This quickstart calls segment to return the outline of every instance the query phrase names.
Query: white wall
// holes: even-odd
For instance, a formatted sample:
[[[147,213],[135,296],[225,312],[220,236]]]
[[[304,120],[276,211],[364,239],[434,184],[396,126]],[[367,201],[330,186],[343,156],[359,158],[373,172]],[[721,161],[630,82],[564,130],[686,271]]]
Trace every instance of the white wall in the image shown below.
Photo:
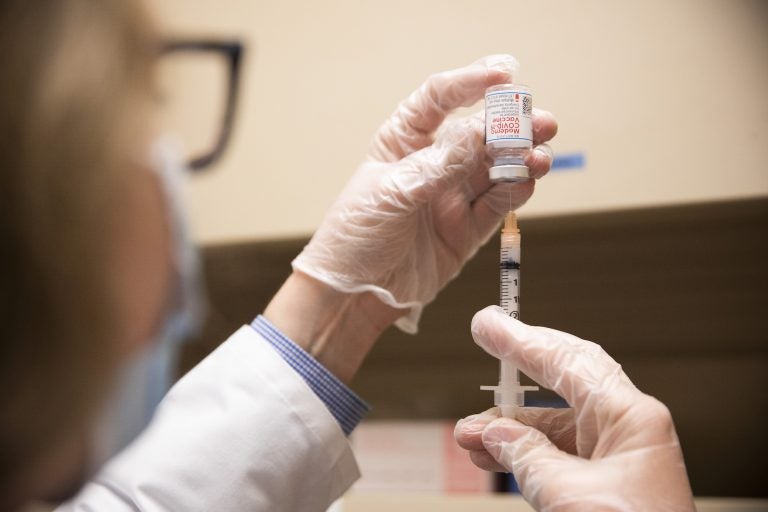
[[[522,62],[524,81],[533,87],[535,104],[557,114],[561,130],[553,145],[557,152],[584,151],[588,162],[585,170],[556,172],[538,183],[537,193],[521,213],[532,215],[768,195],[768,3],[757,1],[644,0],[640,1],[538,1],[402,0],[374,1],[151,0],[161,23],[175,34],[240,36],[250,44],[237,130],[230,151],[215,173],[195,180],[190,192],[194,228],[199,239],[208,242],[250,238],[283,237],[310,233],[365,153],[370,135],[398,103],[431,72],[460,66],[488,53],[512,53]]]

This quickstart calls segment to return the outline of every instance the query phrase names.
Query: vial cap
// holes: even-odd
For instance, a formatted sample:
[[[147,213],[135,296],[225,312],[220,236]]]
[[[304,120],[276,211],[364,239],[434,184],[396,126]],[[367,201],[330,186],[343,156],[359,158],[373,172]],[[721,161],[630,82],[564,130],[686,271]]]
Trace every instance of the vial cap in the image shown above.
[[[523,165],[502,165],[498,166],[494,166],[489,169],[489,177],[492,182],[518,182],[527,181],[530,177],[528,167]]]

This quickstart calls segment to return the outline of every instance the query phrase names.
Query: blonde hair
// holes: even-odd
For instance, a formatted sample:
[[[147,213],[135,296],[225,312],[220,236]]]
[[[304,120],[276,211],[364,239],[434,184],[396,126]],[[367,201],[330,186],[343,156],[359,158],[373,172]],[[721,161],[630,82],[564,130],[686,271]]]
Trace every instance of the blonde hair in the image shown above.
[[[114,303],[107,272],[106,253],[113,236],[111,203],[126,176],[138,166],[136,154],[143,122],[140,105],[147,100],[154,49],[143,8],[134,1],[86,0],[4,0],[0,4],[0,48],[4,66],[0,89],[0,238],[0,370],[3,391],[0,395],[0,498],[16,473],[38,460],[67,435],[80,430],[98,406],[116,364],[117,351],[111,331]]]

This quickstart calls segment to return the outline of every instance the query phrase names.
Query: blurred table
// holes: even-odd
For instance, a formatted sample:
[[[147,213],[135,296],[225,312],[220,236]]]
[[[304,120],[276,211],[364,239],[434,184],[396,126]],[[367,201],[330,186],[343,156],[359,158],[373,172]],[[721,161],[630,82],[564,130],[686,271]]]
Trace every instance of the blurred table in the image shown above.
[[[529,512],[533,510],[520,496],[470,495],[380,494],[356,494],[352,493],[344,498],[328,511],[331,512],[391,512],[395,510],[399,512],[421,512],[427,510],[439,510],[443,512],[475,511],[482,512]],[[695,498],[697,512],[768,512],[768,500],[733,498]]]

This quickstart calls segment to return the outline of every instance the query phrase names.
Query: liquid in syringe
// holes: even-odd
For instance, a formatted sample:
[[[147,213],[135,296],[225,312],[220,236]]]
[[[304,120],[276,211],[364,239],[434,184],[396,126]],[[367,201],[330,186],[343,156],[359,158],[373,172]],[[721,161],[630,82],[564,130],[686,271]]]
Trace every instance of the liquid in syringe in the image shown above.
[[[519,319],[519,303],[521,247],[521,238],[520,231],[517,225],[516,215],[511,211],[507,214],[501,234],[500,265],[500,306],[507,314],[515,319]]]
[[[516,319],[519,318],[520,306],[520,273],[521,251],[521,237],[515,213],[511,211],[507,214],[501,234],[500,265],[500,305],[506,314]],[[524,391],[538,390],[537,386],[521,386],[517,367],[511,363],[502,360],[500,364],[500,378],[498,386],[482,386],[481,390],[494,390],[494,404],[498,406],[503,417],[515,418],[516,408],[524,405]]]

